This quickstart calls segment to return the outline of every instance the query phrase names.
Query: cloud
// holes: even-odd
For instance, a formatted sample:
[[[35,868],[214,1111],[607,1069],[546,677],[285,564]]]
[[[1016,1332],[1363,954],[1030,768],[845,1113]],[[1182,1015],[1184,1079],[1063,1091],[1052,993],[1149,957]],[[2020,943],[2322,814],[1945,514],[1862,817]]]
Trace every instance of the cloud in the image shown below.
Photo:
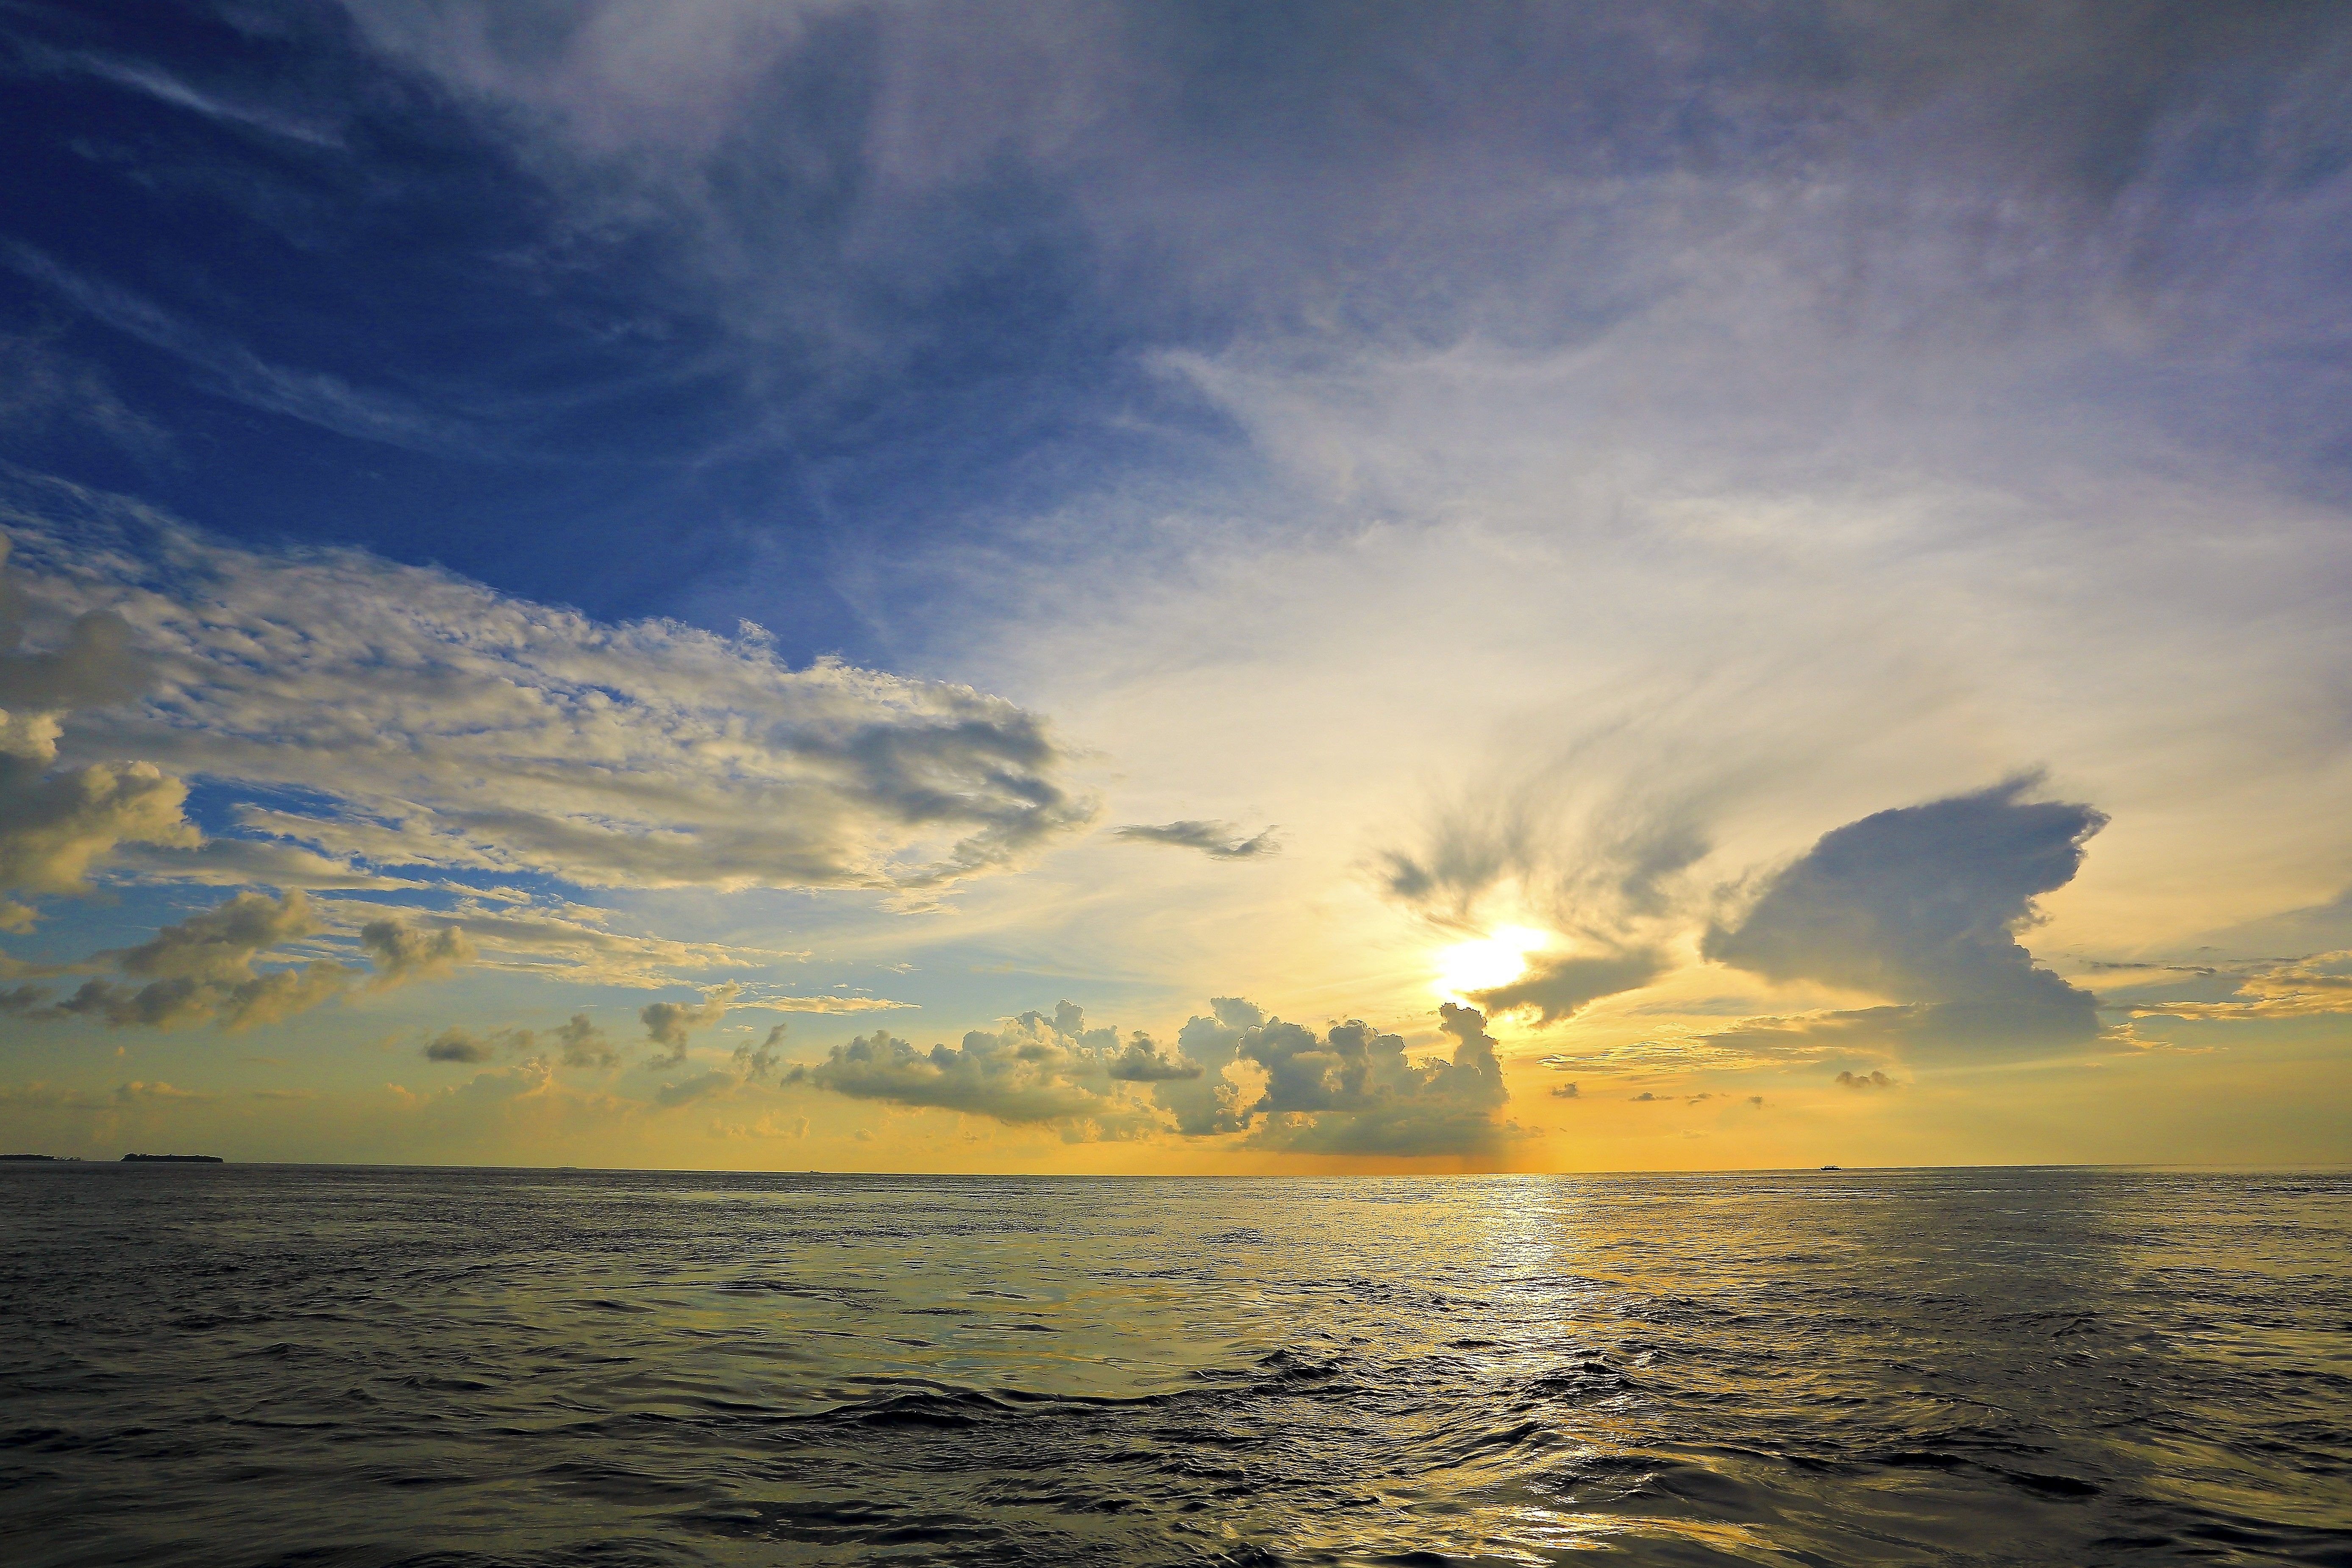
[[[917,1005],[889,999],[865,996],[820,994],[802,995],[763,990],[755,995],[747,994],[746,1005],[764,1010],[794,1013],[848,1015],[876,1011],[909,1009]]]
[[[89,1017],[115,1026],[175,1027],[208,1022],[228,1029],[275,1022],[342,994],[362,972],[327,961],[264,971],[255,969],[254,959],[278,944],[313,934],[319,924],[299,890],[278,899],[257,893],[240,893],[215,909],[163,927],[145,943],[97,954],[142,984],[92,978],[46,1016]]]
[[[760,966],[807,956],[776,950],[688,942],[611,929],[612,910],[562,900],[536,903],[483,900],[467,895],[447,910],[418,910],[345,899],[336,906],[345,920],[368,923],[392,921],[414,928],[418,941],[461,941],[486,967],[577,984],[651,987],[676,984],[682,976],[719,968]],[[815,998],[800,1010],[856,1010],[855,1002],[829,1007],[830,999]],[[790,1007],[787,1000],[761,1005]]]
[[[2087,805],[2022,799],[2039,780],[2021,776],[1981,792],[1878,813],[1825,834],[1805,856],[1771,876],[1740,921],[1709,929],[1702,945],[1706,956],[1784,983],[1811,981],[1885,995],[1904,1005],[1843,1016],[1914,1045],[1952,1049],[2077,1046],[2095,1037],[2095,998],[2035,963],[2012,933],[2034,918],[2033,898],[2069,883],[2083,862],[2084,844],[2106,820]]]
[[[1507,984],[1476,993],[1472,999],[1494,1014],[1529,1009],[1542,1025],[1568,1018],[1597,998],[1641,988],[1664,973],[1670,965],[1664,953],[1655,948],[1602,955],[1570,955],[1554,959],[1538,959],[1530,973]]]
[[[788,1031],[786,1024],[779,1023],[771,1026],[763,1041],[757,1047],[748,1045],[739,1047],[733,1054],[733,1065],[738,1075],[747,1081],[763,1082],[772,1075],[780,1060],[781,1048]]]
[[[361,929],[361,944],[375,967],[378,987],[388,987],[418,979],[443,977],[478,956],[461,927],[448,925],[435,931],[419,931],[395,919],[371,921]]]
[[[653,1066],[673,1065],[684,1059],[690,1030],[721,1020],[729,1004],[740,993],[740,985],[730,981],[707,992],[702,1003],[690,1004],[659,1001],[646,1005],[639,1014],[649,1040],[667,1048],[667,1054],[653,1060]]]
[[[1273,826],[1252,837],[1244,837],[1234,824],[1220,821],[1181,820],[1162,825],[1128,825],[1116,829],[1116,836],[1123,839],[1196,849],[1216,859],[1244,859],[1276,854],[1281,848]]]
[[[77,710],[122,701],[139,692],[151,676],[147,662],[131,648],[131,630],[121,616],[103,609],[38,617],[58,631],[53,647],[28,650],[26,595],[6,571],[12,541],[0,533],[0,888],[39,893],[86,892],[91,872],[126,844],[194,847],[200,837],[184,816],[186,785],[147,763],[106,760],[55,769],[65,716]],[[30,913],[11,917],[12,924],[29,923]]]
[[[45,1004],[47,994],[44,988],[29,984],[21,984],[0,991],[0,1013],[22,1014],[36,1011]]]
[[[140,881],[169,881],[216,886],[263,886],[282,889],[394,891],[420,889],[426,885],[413,879],[355,868],[351,863],[287,843],[215,835],[193,844],[149,840],[120,846],[108,858],[109,868],[123,878]]]
[[[656,1091],[656,1102],[665,1108],[674,1108],[730,1091],[740,1081],[735,1075],[722,1070],[710,1070],[677,1083],[664,1085]]]
[[[1516,921],[1536,920],[1567,939],[1559,950],[1531,953],[1526,974],[1469,998],[1493,1013],[1528,1012],[1542,1026],[1570,1018],[1599,999],[1647,986],[1673,967],[1667,948],[1687,930],[1694,896],[1687,874],[1712,846],[1699,820],[1713,792],[1685,783],[1675,789],[1607,784],[1610,748],[1629,751],[1639,726],[1615,725],[1536,767],[1482,780],[1425,812],[1418,847],[1384,849],[1377,859],[1383,889],[1449,929],[1486,927],[1490,906],[1501,900]]]
[[[497,1053],[497,1045],[491,1040],[477,1037],[457,1027],[451,1027],[444,1030],[425,1046],[422,1054],[430,1061],[457,1063],[483,1063],[491,1060]]]
[[[0,332],[0,429],[39,435],[59,426],[79,425],[92,428],[116,447],[141,459],[152,459],[170,451],[172,440],[162,429],[126,405],[97,367],[58,352],[53,345],[63,331],[53,323],[19,333]]]
[[[2206,1001],[2136,1000],[2125,1005],[2129,1016],[2214,1021],[2279,1017],[2310,1017],[2352,1013],[2352,950],[2248,965],[2233,978],[2233,994],[2224,999]],[[2210,976],[2215,970],[2189,968],[2189,973]]]
[[[317,147],[340,148],[343,142],[331,128],[284,113],[268,105],[244,102],[207,92],[150,65],[87,53],[64,53],[34,47],[24,50],[30,61],[54,70],[79,70],[212,120],[266,132],[269,134]]]
[[[112,966],[126,979],[92,978],[54,1005],[19,1007],[26,1016],[43,1019],[85,1017],[116,1026],[177,1027],[209,1023],[230,1029],[272,1023],[346,995],[362,984],[374,990],[448,973],[470,951],[453,931],[425,935],[391,921],[372,922],[363,931],[363,946],[374,963],[373,969],[322,960],[264,970],[256,962],[273,949],[317,936],[326,927],[318,911],[299,888],[276,897],[249,890],[160,930],[142,944],[100,952],[69,969]]]
[[[239,893],[214,909],[163,927],[145,943],[108,952],[125,973],[135,976],[236,983],[250,977],[253,957],[270,947],[315,933],[320,925],[306,897],[297,889],[276,899],[261,893]]]
[[[1578,1084],[1572,1082],[1555,1086],[1549,1089],[1549,1094],[1554,1097],[1565,1099],[1576,1099],[1580,1097]]]
[[[619,1052],[583,1013],[575,1013],[553,1035],[562,1063],[568,1067],[609,1068],[619,1060]]]
[[[1898,1087],[1883,1070],[1874,1070],[1858,1075],[1849,1070],[1841,1070],[1834,1080],[1841,1086],[1858,1090],[1884,1090]]]
[[[35,752],[0,752],[0,886],[29,892],[70,894],[88,891],[89,875],[125,844],[194,846],[200,836],[183,816],[187,786],[147,763],[99,763],[55,772],[46,769],[47,737]]]
[[[154,673],[149,696],[86,716],[68,741],[74,754],[131,755],[248,793],[244,829],[349,863],[541,874],[586,887],[863,888],[908,896],[1014,865],[1093,818],[1094,805],[1061,782],[1066,758],[1040,717],[962,686],[898,678],[825,660],[794,670],[761,637],[725,637],[666,621],[615,626],[505,595],[437,570],[401,566],[352,551],[260,552],[214,541],[80,491],[69,498],[85,511],[70,540],[43,516],[66,492],[20,485],[5,507],[22,555],[39,569],[24,591],[52,618],[98,611],[117,620]]]
[[[1018,1125],[1054,1124],[1072,1142],[1145,1137],[1160,1128],[1160,1118],[1129,1090],[1129,1084],[1154,1083],[1163,1090],[1191,1065],[1171,1061],[1148,1037],[1139,1035],[1123,1041],[1113,1027],[1087,1028],[1083,1010],[1064,1001],[1051,1016],[1033,1011],[1008,1021],[1000,1031],[969,1031],[957,1047],[936,1045],[927,1051],[879,1030],[833,1048],[824,1062],[794,1070],[786,1079],[856,1098],[954,1110]]]
[[[1440,1008],[1440,1029],[1455,1042],[1454,1058],[1408,1061],[1402,1037],[1377,1032],[1357,1019],[1333,1025],[1324,1033],[1267,1016],[1244,999],[1217,998],[1211,1015],[1193,1016],[1178,1035],[1184,1058],[1203,1069],[1198,1079],[1160,1084],[1154,1096],[1177,1117],[1179,1131],[1193,1136],[1246,1131],[1259,1146],[1317,1153],[1413,1155],[1483,1153],[1496,1149],[1513,1131],[1494,1114],[1509,1098],[1482,1013],[1449,1003]],[[1248,1101],[1226,1070],[1242,1063],[1263,1069],[1266,1084],[1256,1100]]]
[[[463,426],[389,394],[356,386],[328,373],[295,369],[265,361],[245,346],[118,286],[75,272],[33,247],[14,242],[0,244],[0,261],[42,284],[110,327],[201,370],[212,391],[252,407],[296,419],[341,435],[423,452],[470,450],[481,445]]]

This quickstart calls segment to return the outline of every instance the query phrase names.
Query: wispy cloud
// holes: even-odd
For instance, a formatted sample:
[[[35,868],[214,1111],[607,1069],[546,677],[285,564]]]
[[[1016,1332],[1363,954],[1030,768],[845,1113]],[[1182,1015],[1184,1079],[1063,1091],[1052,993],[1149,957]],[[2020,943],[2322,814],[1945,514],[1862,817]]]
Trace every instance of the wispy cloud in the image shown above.
[[[463,424],[409,399],[353,384],[331,374],[289,368],[266,361],[244,345],[183,319],[126,289],[75,272],[32,246],[11,240],[0,246],[0,261],[47,288],[108,326],[185,362],[204,374],[209,389],[244,404],[352,437],[424,451],[459,451],[479,447],[479,437]]]
[[[1116,829],[1117,837],[1126,840],[1195,849],[1215,859],[1244,859],[1277,853],[1280,847],[1276,827],[1270,826],[1253,836],[1245,835],[1231,822],[1187,819],[1160,825],[1125,825]]]
[[[264,132],[270,135],[325,150],[343,147],[342,137],[333,125],[290,114],[276,107],[205,91],[151,64],[85,52],[43,50],[27,51],[28,59],[49,69],[79,71],[217,121]]]

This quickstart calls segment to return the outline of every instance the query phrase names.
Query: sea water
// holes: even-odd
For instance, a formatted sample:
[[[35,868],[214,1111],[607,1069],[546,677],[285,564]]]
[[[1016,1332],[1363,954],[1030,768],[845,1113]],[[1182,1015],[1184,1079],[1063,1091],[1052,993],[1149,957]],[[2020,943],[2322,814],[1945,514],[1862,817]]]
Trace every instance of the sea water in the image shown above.
[[[25,1568],[126,1564],[1274,1563],[2352,1563],[2352,1175],[2025,1169],[1381,1180],[1051,1179],[66,1164],[0,1168],[0,1556]]]

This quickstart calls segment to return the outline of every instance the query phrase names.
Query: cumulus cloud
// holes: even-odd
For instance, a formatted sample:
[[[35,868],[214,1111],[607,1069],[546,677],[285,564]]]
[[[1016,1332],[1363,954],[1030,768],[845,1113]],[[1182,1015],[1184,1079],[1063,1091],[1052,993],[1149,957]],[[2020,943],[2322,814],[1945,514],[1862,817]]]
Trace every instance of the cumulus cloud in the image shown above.
[[[1070,1142],[1146,1137],[1160,1126],[1160,1118],[1129,1090],[1129,1084],[1154,1083],[1163,1089],[1193,1068],[1170,1059],[1150,1039],[1139,1034],[1122,1040],[1114,1027],[1087,1028],[1082,1008],[1063,1001],[1051,1016],[1033,1011],[1011,1020],[999,1031],[969,1031],[958,1046],[935,1045],[926,1051],[881,1029],[833,1048],[824,1062],[794,1070],[787,1079],[856,1098],[955,1110],[1015,1124],[1055,1124]]]
[[[563,1066],[600,1068],[612,1067],[619,1058],[619,1052],[584,1013],[575,1013],[552,1035]]]
[[[51,735],[33,737],[23,750],[0,751],[0,886],[34,893],[79,893],[88,890],[89,874],[124,844],[195,845],[200,836],[183,816],[187,786],[146,762],[99,763],[51,772],[46,764],[56,754]],[[22,731],[0,737],[0,744],[24,738]]]
[[[1216,859],[1244,859],[1276,854],[1281,847],[1272,826],[1253,836],[1245,837],[1236,826],[1229,822],[1189,819],[1160,825],[1127,825],[1117,829],[1117,837],[1127,840],[1196,849]]]
[[[441,571],[396,565],[353,551],[263,553],[218,542],[75,491],[82,513],[70,535],[43,516],[61,497],[17,485],[7,512],[40,614],[92,627],[79,669],[100,670],[115,647],[134,647],[149,674],[144,696],[84,717],[66,756],[121,756],[273,795],[242,811],[245,829],[347,862],[536,873],[593,887],[865,888],[907,895],[1012,865],[1092,818],[1094,806],[1063,783],[1064,754],[1040,717],[960,685],[908,679],[828,661],[789,668],[761,637],[725,637],[666,621],[615,626],[505,595]],[[159,795],[131,828],[157,832],[178,803]]]
[[[1843,1087],[1861,1090],[1876,1090],[1890,1089],[1897,1086],[1883,1070],[1874,1070],[1858,1075],[1849,1070],[1841,1070],[1834,1080]]]
[[[1822,1019],[1814,1031],[1859,1026],[1920,1047],[1984,1049],[2079,1045],[2097,1034],[2094,997],[2034,963],[2013,933],[2034,918],[2033,899],[2069,883],[2083,862],[2084,843],[2106,820],[2088,805],[2024,799],[2038,780],[2023,776],[1980,792],[1877,813],[1825,834],[1802,858],[1769,877],[1742,919],[1710,928],[1702,945],[1706,956],[1781,982],[1813,981],[1887,996],[1899,1005]]]
[[[673,1065],[684,1059],[690,1030],[720,1021],[729,1004],[740,993],[740,985],[731,981],[708,991],[700,1003],[690,1004],[659,1001],[646,1005],[639,1015],[649,1040],[666,1048],[666,1054],[653,1059],[656,1066]]]
[[[1336,1024],[1322,1033],[1268,1016],[1242,998],[1218,998],[1210,1015],[1191,1018],[1178,1037],[1182,1056],[1203,1070],[1198,1079],[1160,1084],[1154,1094],[1176,1117],[1180,1131],[1192,1136],[1245,1131],[1261,1145],[1311,1152],[1405,1155],[1483,1152],[1496,1147],[1510,1130],[1494,1115],[1508,1099],[1494,1045],[1479,1011],[1448,1003],[1440,1007],[1440,1028],[1455,1042],[1453,1058],[1410,1061],[1402,1036],[1380,1033],[1357,1019]],[[1226,1070],[1243,1063],[1265,1074],[1265,1089],[1250,1100]]]
[[[425,1045],[422,1053],[428,1060],[453,1063],[483,1063],[493,1059],[497,1053],[497,1043],[454,1026],[444,1030]]]
[[[32,608],[7,566],[13,542],[0,533],[0,888],[37,893],[86,892],[91,870],[125,844],[194,847],[201,837],[183,816],[187,787],[147,762],[95,759],[57,768],[64,717],[77,710],[125,700],[140,691],[149,677],[146,662],[131,648],[131,629],[121,616],[101,608],[67,616]],[[28,647],[37,622],[52,634],[53,647]],[[11,904],[11,925],[29,924],[30,911]]]
[[[118,1026],[176,1027],[205,1023],[237,1029],[278,1021],[363,987],[375,990],[446,973],[470,952],[454,931],[424,935],[393,921],[371,922],[362,938],[373,968],[322,959],[270,968],[257,967],[257,961],[277,948],[317,936],[326,924],[299,888],[278,896],[245,891],[181,921],[163,925],[147,942],[100,952],[71,969],[110,966],[125,978],[93,978],[54,1005],[19,1008],[29,1016],[48,1019],[81,1017]]]
[[[756,1047],[747,1044],[737,1048],[733,1055],[734,1070],[746,1081],[763,1082],[773,1074],[781,1059],[781,1048],[788,1032],[787,1025],[780,1022],[771,1026],[764,1039]]]
[[[446,976],[460,965],[473,961],[477,954],[462,928],[453,925],[431,931],[419,931],[397,919],[370,921],[361,930],[361,943],[376,969],[376,984],[383,988],[414,980]]]
[[[240,893],[216,908],[163,927],[148,942],[96,955],[115,964],[131,982],[92,978],[54,1007],[54,1015],[93,1018],[110,1025],[170,1027],[209,1022],[229,1029],[275,1022],[342,994],[364,971],[322,960],[289,967],[257,971],[254,960],[276,945],[314,934],[319,923],[299,889],[276,899],[260,893]]]

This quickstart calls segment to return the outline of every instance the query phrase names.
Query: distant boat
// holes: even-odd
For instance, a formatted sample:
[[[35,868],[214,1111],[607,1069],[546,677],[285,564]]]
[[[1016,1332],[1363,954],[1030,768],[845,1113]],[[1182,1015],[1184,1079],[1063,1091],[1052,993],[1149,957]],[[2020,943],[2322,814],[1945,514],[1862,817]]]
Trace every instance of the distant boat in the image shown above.
[[[225,1163],[222,1157],[198,1154],[154,1154],[125,1153],[121,1163]]]
[[[1826,1164],[1818,1168],[1822,1171],[1837,1171],[1842,1170],[1840,1166],[1833,1164]]]

